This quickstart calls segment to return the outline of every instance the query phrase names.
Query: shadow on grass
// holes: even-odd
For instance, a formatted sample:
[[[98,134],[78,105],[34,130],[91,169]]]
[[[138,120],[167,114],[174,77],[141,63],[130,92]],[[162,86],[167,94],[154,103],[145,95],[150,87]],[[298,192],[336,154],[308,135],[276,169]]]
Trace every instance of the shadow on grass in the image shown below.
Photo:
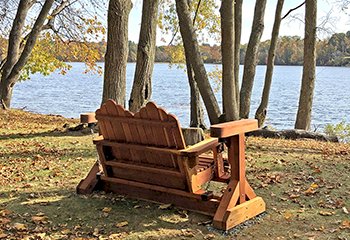
[[[80,136],[85,136],[90,134],[89,129],[83,129],[87,132],[85,133],[84,133],[81,131],[63,131],[55,130],[43,132],[34,133],[14,134],[0,134],[0,140],[5,140],[24,139],[28,139],[40,137],[56,137],[71,136],[75,136],[79,137]]]
[[[100,235],[104,235],[108,236],[113,233],[126,234],[132,233],[146,238],[160,231],[163,237],[173,237],[180,234],[185,234],[183,229],[191,229],[202,234],[208,231],[206,227],[199,224],[210,222],[211,218],[200,214],[191,213],[173,208],[161,210],[157,204],[139,200],[127,199],[122,196],[110,194],[97,193],[89,196],[77,195],[74,189],[61,190],[37,192],[25,192],[9,191],[0,193],[0,208],[10,210],[12,213],[6,218],[11,218],[11,221],[25,224],[30,232],[34,233],[39,225],[47,232],[67,232],[67,236],[93,236],[94,232],[98,229]],[[46,221],[38,223],[33,220],[32,217],[38,215],[45,216]]]
[[[11,151],[13,152],[6,153],[2,153],[1,156],[5,159],[9,159],[32,158],[36,159],[41,160],[41,158],[50,158],[55,157],[63,159],[68,159],[83,158],[87,159],[92,158],[96,158],[97,154],[91,143],[91,149],[83,148],[82,146],[81,148],[74,146],[74,150],[68,149],[59,149],[51,148],[45,152],[41,149],[40,148],[35,150],[21,150],[23,149],[15,150]],[[40,159],[37,158],[39,157],[35,154],[40,154]]]

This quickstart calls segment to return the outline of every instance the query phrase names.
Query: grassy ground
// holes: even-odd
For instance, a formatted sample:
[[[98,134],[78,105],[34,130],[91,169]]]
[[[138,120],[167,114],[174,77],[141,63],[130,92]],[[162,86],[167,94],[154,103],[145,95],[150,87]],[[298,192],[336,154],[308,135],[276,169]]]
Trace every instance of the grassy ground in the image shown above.
[[[46,116],[12,110],[0,112],[0,238],[9,239],[190,239],[350,239],[350,145],[346,144],[323,143],[312,141],[296,141],[254,138],[248,138],[247,163],[247,175],[257,194],[263,197],[267,204],[267,212],[256,219],[226,232],[216,230],[211,227],[210,218],[202,215],[144,201],[129,199],[120,196],[98,193],[88,196],[75,195],[75,188],[79,181],[85,176],[96,159],[96,153],[92,144],[92,135],[64,131],[62,126],[66,124],[75,125],[78,121],[55,116]]]

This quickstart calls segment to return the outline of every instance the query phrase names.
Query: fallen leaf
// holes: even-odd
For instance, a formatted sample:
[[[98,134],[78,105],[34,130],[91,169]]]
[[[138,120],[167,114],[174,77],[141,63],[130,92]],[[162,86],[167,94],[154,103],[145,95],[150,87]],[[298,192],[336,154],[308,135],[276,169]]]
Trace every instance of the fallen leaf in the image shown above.
[[[93,236],[98,237],[99,235],[99,229],[98,228],[94,228],[93,235]]]
[[[25,224],[19,223],[14,223],[13,227],[17,230],[19,231],[23,231],[27,230],[27,226]]]
[[[163,204],[159,206],[159,209],[166,210],[164,209],[169,209],[171,206],[171,204]]]
[[[305,192],[304,190],[304,194],[307,195],[311,195],[316,193],[315,189],[311,187],[309,187]]]
[[[209,221],[199,222],[198,221],[197,225],[207,225],[212,223],[212,220],[207,220]]]
[[[299,198],[301,196],[298,194],[290,194],[289,197],[291,199]]]
[[[206,234],[204,237],[204,239],[209,239],[207,240],[211,239],[215,239],[215,235],[213,234]]]
[[[113,209],[109,207],[105,207],[101,210],[105,213],[108,213]]]
[[[6,224],[10,222],[11,222],[11,220],[7,218],[0,218],[0,224]]]
[[[326,229],[324,228],[326,227],[322,226],[319,228],[314,228],[315,231],[324,231]]]
[[[4,216],[8,215],[12,213],[13,212],[7,209],[4,209],[0,211],[0,216]]]
[[[64,229],[60,232],[65,235],[66,235],[70,233],[71,232],[70,229]]]
[[[342,223],[341,228],[344,229],[350,229],[350,220],[344,220]]]
[[[142,207],[139,205],[135,205],[133,208],[135,209],[140,208]]]
[[[342,208],[343,212],[343,213],[348,214],[349,214],[349,212],[346,207],[344,207]]]
[[[4,239],[8,237],[8,234],[7,234],[0,232],[0,239]]]
[[[32,216],[31,220],[32,218],[32,222],[33,221],[36,223],[46,223],[48,219],[49,218],[45,216],[41,216],[35,215],[37,216]]]
[[[323,216],[331,216],[335,214],[335,212],[321,211],[318,213]]]
[[[116,223],[115,226],[119,228],[120,227],[124,227],[128,225],[128,222],[126,221],[121,221],[123,222]]]
[[[293,216],[294,215],[290,212],[288,211],[283,214],[283,215],[286,220],[288,220],[292,218]]]
[[[313,183],[309,186],[314,189],[315,189],[319,187],[318,184],[314,183]]]

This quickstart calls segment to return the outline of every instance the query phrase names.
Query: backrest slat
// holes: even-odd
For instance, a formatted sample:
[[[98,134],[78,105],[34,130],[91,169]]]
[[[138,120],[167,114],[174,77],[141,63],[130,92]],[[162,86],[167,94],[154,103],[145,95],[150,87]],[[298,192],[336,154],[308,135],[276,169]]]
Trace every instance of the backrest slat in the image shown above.
[[[165,135],[164,128],[167,125],[162,124],[158,124],[153,126],[149,129],[151,129],[153,133],[153,140],[156,146],[164,147],[168,147],[168,143]],[[160,115],[159,110],[155,104],[149,101],[143,111],[147,113],[147,118],[157,122],[162,122],[161,119]],[[175,158],[172,154],[159,153],[158,164],[163,166],[170,167],[177,167],[176,163]]]
[[[153,103],[149,103],[138,112],[134,114],[126,110],[121,106],[116,104],[113,100],[109,100],[102,105],[100,109],[96,111],[96,118],[99,123],[101,133],[105,140],[109,140],[122,143],[128,143],[146,145],[165,148],[178,149],[183,149],[186,147],[178,121],[175,116],[167,113],[162,109],[158,107]],[[156,153],[142,152],[139,150],[121,149],[121,147],[113,147],[113,153],[117,160],[146,163],[146,164],[157,165],[165,167],[178,168],[176,157],[171,154],[165,153]]]
[[[100,133],[103,135],[104,139],[111,140],[116,140],[116,138],[112,123],[108,120],[100,120],[99,123]],[[103,115],[109,115],[108,105],[107,103],[109,102],[107,102],[101,106],[101,108],[96,111],[96,116]],[[121,152],[116,149],[113,149],[113,153],[117,159],[122,159],[122,157],[120,153]]]

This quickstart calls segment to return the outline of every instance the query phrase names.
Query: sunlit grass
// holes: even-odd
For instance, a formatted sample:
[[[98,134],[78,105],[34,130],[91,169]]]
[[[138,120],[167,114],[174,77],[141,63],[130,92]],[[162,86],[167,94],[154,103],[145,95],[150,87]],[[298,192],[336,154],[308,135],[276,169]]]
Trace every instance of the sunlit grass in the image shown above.
[[[57,238],[66,239],[91,238],[114,239],[225,239],[233,237],[237,239],[345,239],[350,234],[349,217],[346,211],[350,209],[350,144],[323,143],[314,141],[297,141],[255,138],[249,138],[247,142],[247,176],[257,195],[262,196],[267,204],[267,213],[243,226],[238,227],[228,232],[214,230],[208,222],[212,218],[196,213],[183,211],[172,207],[164,210],[160,209],[158,204],[123,197],[110,194],[96,193],[89,196],[76,195],[75,188],[81,179],[85,177],[91,167],[96,160],[96,154],[92,141],[92,136],[76,132],[68,132],[63,128],[63,124],[77,124],[78,121],[55,116],[47,116],[17,111],[0,111],[0,235],[5,239],[20,239],[30,235],[43,239]],[[209,187],[219,192],[223,185],[211,183]],[[33,216],[45,217],[43,222],[34,221]],[[25,224],[25,230],[17,229],[24,226],[16,224]]]

